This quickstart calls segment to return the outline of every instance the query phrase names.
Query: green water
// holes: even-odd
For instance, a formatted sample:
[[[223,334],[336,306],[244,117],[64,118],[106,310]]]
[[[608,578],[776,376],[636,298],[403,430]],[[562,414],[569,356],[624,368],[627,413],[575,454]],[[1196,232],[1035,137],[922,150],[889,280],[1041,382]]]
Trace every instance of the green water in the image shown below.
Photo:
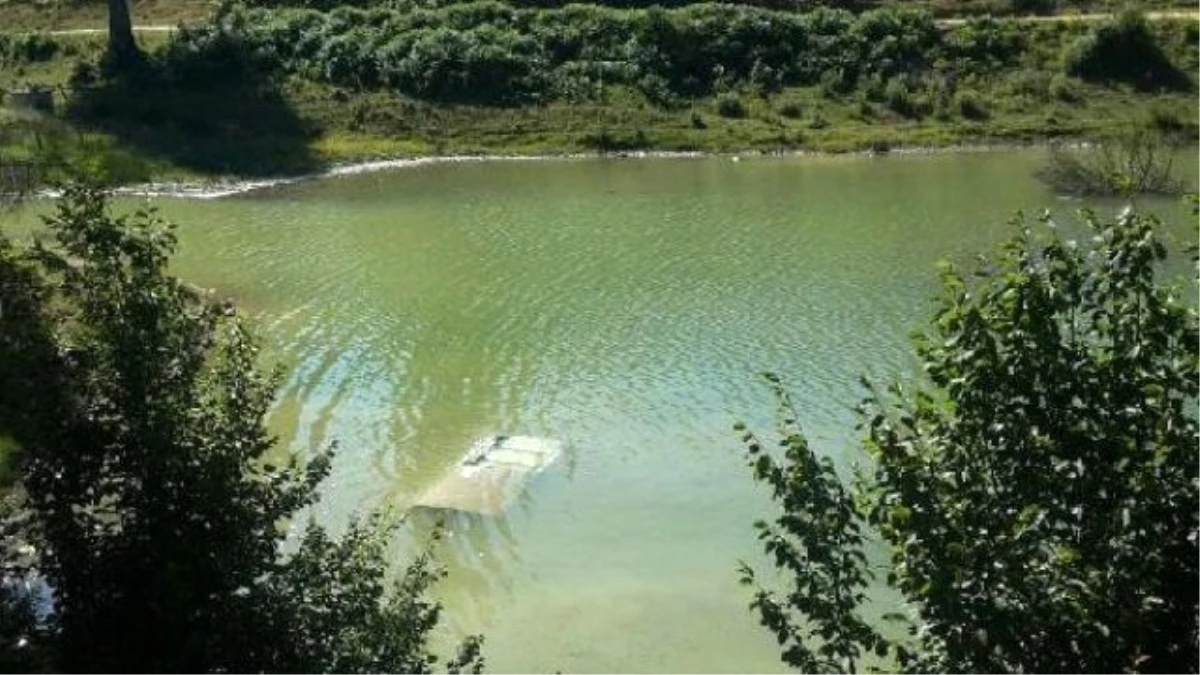
[[[1005,236],[1007,214],[1047,206],[1067,218],[1079,203],[1058,199],[1032,178],[1039,151],[922,156],[744,159],[576,160],[439,165],[302,183],[219,200],[155,200],[164,213],[181,225],[180,275],[233,296],[255,316],[273,356],[290,369],[271,423],[287,447],[306,453],[337,439],[341,450],[320,511],[329,523],[384,505],[402,509],[478,437],[497,433],[553,436],[567,443],[565,459],[539,476],[504,518],[448,515],[449,536],[438,552],[451,574],[437,591],[447,608],[442,643],[481,631],[491,671],[780,671],[776,646],[747,611],[749,592],[737,585],[737,560],[759,561],[750,523],[771,513],[771,505],[750,479],[730,426],[740,418],[769,433],[773,402],[755,373],[774,370],[788,381],[814,446],[845,464],[857,458],[852,405],[858,400],[857,376],[912,373],[906,335],[927,317],[937,258],[964,258]],[[430,529],[434,516],[416,512],[396,555],[404,557]],[[1183,235],[1196,225],[1173,200],[1152,203]]]

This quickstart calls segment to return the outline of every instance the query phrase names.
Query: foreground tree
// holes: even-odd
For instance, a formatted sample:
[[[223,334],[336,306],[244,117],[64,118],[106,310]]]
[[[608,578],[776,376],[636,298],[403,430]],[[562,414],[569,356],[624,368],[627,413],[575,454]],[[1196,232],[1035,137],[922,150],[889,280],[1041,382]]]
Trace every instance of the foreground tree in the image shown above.
[[[424,644],[437,619],[439,608],[421,597],[438,575],[427,558],[419,557],[400,580],[390,583],[382,547],[388,530],[376,519],[353,525],[346,537],[335,541],[312,523],[291,556],[281,555],[289,520],[317,500],[316,487],[329,470],[330,452],[301,465],[294,456],[279,462],[264,424],[277,379],[257,369],[258,346],[230,307],[208,302],[165,270],[177,243],[172,231],[150,211],[114,218],[102,191],[68,187],[54,216],[45,220],[55,241],[21,251],[0,240],[0,430],[15,440],[27,523],[5,537],[28,542],[36,554],[33,565],[54,591],[53,614],[31,624],[29,608],[9,584],[2,640],[10,651],[37,646],[36,656],[51,654],[50,667],[70,671],[318,671],[425,672],[436,662]],[[453,668],[478,666],[478,642],[472,640]]]
[[[0,624],[0,672],[46,672],[49,668],[50,657],[46,652],[46,628],[39,624],[34,599],[26,583],[32,576],[26,550],[29,525],[26,511],[22,507],[23,496],[19,487],[12,484],[15,442],[4,427],[0,427],[0,446],[6,481],[0,487]],[[41,350],[47,346],[45,327],[38,311],[42,296],[38,278],[29,266],[15,263],[17,255],[9,241],[0,236],[0,384],[0,410],[16,413],[31,409],[30,403],[22,400],[22,386],[13,386],[16,374],[37,365],[47,354]]]
[[[930,331],[915,341],[928,380],[913,389],[896,383],[866,399],[861,409],[872,467],[856,484],[859,503],[850,498],[829,461],[816,459],[798,430],[795,412],[784,405],[782,457],[763,451],[752,434],[745,437],[755,475],[770,486],[783,514],[759,526],[769,554],[794,583],[784,595],[759,587],[754,606],[784,647],[784,662],[811,671],[854,671],[868,652],[893,658],[895,668],[927,672],[1196,672],[1198,599],[1198,432],[1195,412],[1199,372],[1197,315],[1177,289],[1157,279],[1167,253],[1152,218],[1127,211],[1112,222],[1084,213],[1092,237],[1085,247],[1059,238],[1047,217],[1041,233],[1020,219],[1018,235],[980,266],[971,282],[952,266],[942,268],[943,293]],[[888,581],[900,590],[912,609],[908,639],[889,639],[863,621],[860,610],[869,578],[861,529],[866,522],[878,530],[892,551]],[[751,570],[743,571],[746,583],[757,583]]]
[[[851,493],[843,486],[830,459],[814,455],[799,427],[799,416],[777,376],[765,375],[779,402],[782,463],[763,450],[757,438],[740,424],[735,429],[742,432],[755,478],[768,484],[783,513],[773,524],[758,520],[754,525],[769,557],[795,584],[784,597],[759,587],[750,608],[760,614],[762,624],[774,633],[782,647],[782,661],[805,672],[858,672],[866,654],[886,651],[888,644],[858,611],[872,576],[863,551],[866,541],[862,520]],[[746,585],[757,585],[754,571],[743,563],[741,582]]]

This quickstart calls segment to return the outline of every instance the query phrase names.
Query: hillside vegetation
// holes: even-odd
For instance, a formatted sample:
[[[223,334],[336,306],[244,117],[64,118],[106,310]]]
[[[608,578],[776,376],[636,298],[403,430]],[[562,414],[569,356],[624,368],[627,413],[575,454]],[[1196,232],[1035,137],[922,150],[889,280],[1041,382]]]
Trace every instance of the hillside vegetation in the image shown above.
[[[778,94],[784,87],[819,86],[828,98],[858,92],[910,119],[944,111],[957,93],[1014,71],[1025,77],[1024,88],[1034,95],[1051,92],[1049,84],[1028,73],[1053,73],[1061,58],[1064,75],[1151,91],[1189,89],[1188,77],[1165,53],[1171,36],[1156,36],[1141,16],[1129,12],[1116,23],[1078,30],[1059,23],[1046,31],[984,17],[943,33],[927,12],[879,9],[858,14],[824,8],[800,14],[721,4],[696,4],[677,9],[620,10],[585,4],[542,10],[520,9],[495,0],[483,0],[430,10],[415,6],[391,9],[263,10],[235,11],[206,26],[182,30],[165,54],[167,61],[203,63],[208,72],[185,74],[191,77],[222,77],[221,66],[256,66],[355,89],[390,89],[431,101],[505,105],[555,100],[603,100],[606,86],[627,86],[667,109],[715,93]],[[1179,40],[1185,59],[1195,60],[1195,28]]]
[[[262,174],[312,169],[327,161],[400,154],[569,152],[646,149],[719,151],[812,149],[837,151],[970,142],[1023,141],[1096,134],[1140,120],[1195,138],[1198,24],[1191,20],[1149,21],[1134,11],[1104,22],[1026,22],[982,17],[946,27],[926,11],[886,8],[858,12],[820,7],[805,13],[708,2],[671,8],[623,8],[599,5],[528,7],[490,0],[435,6],[395,0],[385,6],[333,8],[225,6],[211,19],[167,35],[141,36],[151,56],[137,72],[106,73],[100,64],[100,36],[11,36],[0,41],[5,67],[0,86],[39,81],[64,87],[60,120],[43,120],[46,137],[80,132],[124,160],[104,160],[127,180],[172,168],[211,173]],[[69,140],[39,143],[44,147],[77,147]]]

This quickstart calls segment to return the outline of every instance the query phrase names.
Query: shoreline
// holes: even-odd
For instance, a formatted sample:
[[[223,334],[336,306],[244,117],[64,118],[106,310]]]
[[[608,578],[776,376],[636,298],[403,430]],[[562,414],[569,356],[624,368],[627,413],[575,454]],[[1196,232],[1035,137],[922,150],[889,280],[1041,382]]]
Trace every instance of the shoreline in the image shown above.
[[[569,161],[605,159],[614,160],[646,160],[728,158],[736,162],[744,158],[794,157],[884,157],[890,155],[907,156],[983,152],[998,152],[1050,147],[1051,143],[1042,141],[957,144],[942,146],[902,146],[881,150],[870,149],[842,152],[811,150],[718,152],[637,150],[608,152],[577,152],[524,155],[487,154],[411,156],[337,163],[322,171],[274,178],[240,179],[236,178],[172,182],[160,181],[120,186],[113,189],[114,195],[126,197],[162,197],[180,199],[217,199],[315,180],[447,164],[471,163]],[[56,190],[43,190],[37,193],[37,197],[54,198],[61,194]],[[1086,141],[1067,144],[1071,147],[1085,147]]]

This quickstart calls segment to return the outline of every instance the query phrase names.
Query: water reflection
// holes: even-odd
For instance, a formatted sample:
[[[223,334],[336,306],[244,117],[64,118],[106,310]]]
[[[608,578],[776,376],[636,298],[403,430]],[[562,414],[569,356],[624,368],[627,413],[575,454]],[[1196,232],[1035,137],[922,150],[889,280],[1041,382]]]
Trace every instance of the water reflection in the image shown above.
[[[520,568],[522,563],[518,544],[507,515],[491,516],[459,511],[418,507],[409,512],[407,522],[413,536],[417,541],[429,540],[438,528],[442,529],[441,538],[432,549],[434,557],[454,581],[437,587],[439,599],[455,608],[455,628],[461,630],[466,626],[493,621],[497,607],[503,606],[495,594],[510,594],[513,590],[512,570]]]

